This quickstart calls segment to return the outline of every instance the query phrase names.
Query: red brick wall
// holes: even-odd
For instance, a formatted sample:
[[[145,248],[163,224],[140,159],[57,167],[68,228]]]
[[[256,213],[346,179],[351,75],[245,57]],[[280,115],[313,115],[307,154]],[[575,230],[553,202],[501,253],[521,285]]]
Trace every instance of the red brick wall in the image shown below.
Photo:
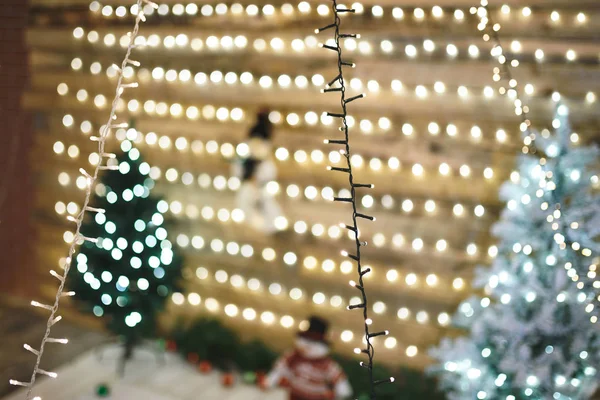
[[[32,276],[33,266],[32,231],[30,217],[33,206],[33,188],[28,154],[32,146],[32,128],[29,115],[20,108],[21,96],[27,84],[28,76],[28,59],[25,41],[25,33],[27,24],[28,0],[2,0],[0,10],[0,274],[0,294],[30,296],[29,289],[34,287],[27,277]]]

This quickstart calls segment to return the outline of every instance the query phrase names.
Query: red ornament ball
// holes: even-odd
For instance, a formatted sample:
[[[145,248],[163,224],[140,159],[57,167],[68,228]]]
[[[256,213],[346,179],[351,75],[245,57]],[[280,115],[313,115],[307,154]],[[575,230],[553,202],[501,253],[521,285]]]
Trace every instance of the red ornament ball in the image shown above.
[[[194,353],[188,353],[187,358],[187,359],[190,363],[194,364],[198,363],[199,359],[199,358],[198,354]]]
[[[234,375],[231,373],[224,373],[221,380],[223,386],[226,387],[232,387],[235,381]]]
[[[210,373],[212,370],[212,364],[208,361],[201,361],[198,366],[198,369],[201,373],[206,374]]]
[[[173,352],[177,351],[177,345],[175,341],[171,340],[170,340],[166,342],[166,349],[171,352]]]
[[[256,382],[257,386],[261,387],[261,388],[265,386],[266,382],[266,375],[265,373],[261,371],[257,371],[256,374]]]
[[[285,388],[288,388],[290,386],[290,382],[285,378],[281,378],[279,382],[278,381],[279,387]]]

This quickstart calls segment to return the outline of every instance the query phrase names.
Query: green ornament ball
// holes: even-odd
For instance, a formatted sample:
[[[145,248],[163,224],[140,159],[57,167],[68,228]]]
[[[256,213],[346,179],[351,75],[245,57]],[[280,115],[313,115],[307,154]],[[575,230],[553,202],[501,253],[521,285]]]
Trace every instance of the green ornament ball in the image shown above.
[[[106,397],[110,396],[110,387],[106,384],[99,384],[96,388],[96,395],[99,397]]]
[[[369,400],[369,395],[365,393],[362,393],[358,396],[358,400]]]
[[[248,371],[250,372],[245,372],[242,377],[243,381],[247,384],[254,384],[256,381],[256,375],[254,372]]]

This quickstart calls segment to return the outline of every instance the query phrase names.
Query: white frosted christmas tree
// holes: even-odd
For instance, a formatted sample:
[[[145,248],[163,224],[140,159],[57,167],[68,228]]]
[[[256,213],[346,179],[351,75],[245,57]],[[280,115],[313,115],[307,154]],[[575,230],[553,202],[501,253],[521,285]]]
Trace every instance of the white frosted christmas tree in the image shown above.
[[[432,371],[439,375],[441,385],[450,400],[487,399],[507,400],[534,399],[585,399],[590,397],[598,386],[598,370],[600,366],[600,334],[594,313],[594,290],[595,268],[590,255],[597,254],[600,211],[600,197],[592,190],[598,179],[594,172],[600,153],[596,147],[572,147],[567,107],[560,105],[553,121],[554,133],[544,129],[535,142],[539,152],[546,155],[542,167],[536,155],[521,156],[518,160],[518,169],[501,188],[500,195],[506,206],[492,232],[498,241],[498,255],[489,268],[479,268],[474,284],[488,297],[474,297],[462,303],[454,319],[456,325],[470,330],[469,336],[453,339],[444,339],[437,348],[431,350],[431,355],[440,362]],[[555,204],[560,204],[560,213],[555,211]]]

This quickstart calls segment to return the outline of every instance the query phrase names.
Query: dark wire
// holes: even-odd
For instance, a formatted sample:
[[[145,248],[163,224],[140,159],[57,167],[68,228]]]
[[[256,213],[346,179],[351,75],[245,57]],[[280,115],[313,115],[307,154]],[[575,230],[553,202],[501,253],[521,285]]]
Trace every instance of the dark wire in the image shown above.
[[[347,168],[329,167],[330,170],[348,173],[351,196],[350,198],[334,198],[335,201],[352,203],[352,225],[341,225],[354,233],[356,254],[350,254],[342,251],[343,255],[352,259],[357,262],[358,283],[352,282],[350,284],[360,291],[363,303],[348,305],[349,310],[362,308],[363,312],[366,347],[360,352],[367,355],[369,361],[359,363],[368,370],[370,385],[370,400],[376,400],[376,386],[380,384],[394,381],[393,377],[375,381],[373,374],[374,355],[375,351],[371,341],[375,336],[387,335],[388,331],[372,333],[369,328],[371,321],[368,315],[368,299],[364,284],[364,276],[370,272],[369,268],[362,269],[360,248],[368,244],[360,241],[357,219],[362,218],[372,221],[376,218],[358,212],[356,202],[356,188],[372,188],[374,185],[354,183],[354,177],[351,162],[351,151],[349,137],[349,128],[347,122],[347,104],[364,96],[364,94],[357,95],[346,99],[346,91],[343,74],[344,67],[354,67],[354,64],[343,60],[340,39],[347,38],[359,38],[357,34],[340,34],[341,21],[339,13],[355,12],[355,9],[338,8],[337,1],[332,0],[332,7],[334,15],[334,23],[315,31],[318,33],[333,27],[334,33],[335,47],[325,44],[321,47],[337,52],[338,75],[330,81],[322,92],[340,92],[341,113],[326,113],[330,117],[339,118],[342,125],[339,130],[344,132],[344,140],[336,139],[326,140],[325,143],[344,145],[346,149],[343,153],[347,163]],[[339,86],[333,87],[338,82]]]

